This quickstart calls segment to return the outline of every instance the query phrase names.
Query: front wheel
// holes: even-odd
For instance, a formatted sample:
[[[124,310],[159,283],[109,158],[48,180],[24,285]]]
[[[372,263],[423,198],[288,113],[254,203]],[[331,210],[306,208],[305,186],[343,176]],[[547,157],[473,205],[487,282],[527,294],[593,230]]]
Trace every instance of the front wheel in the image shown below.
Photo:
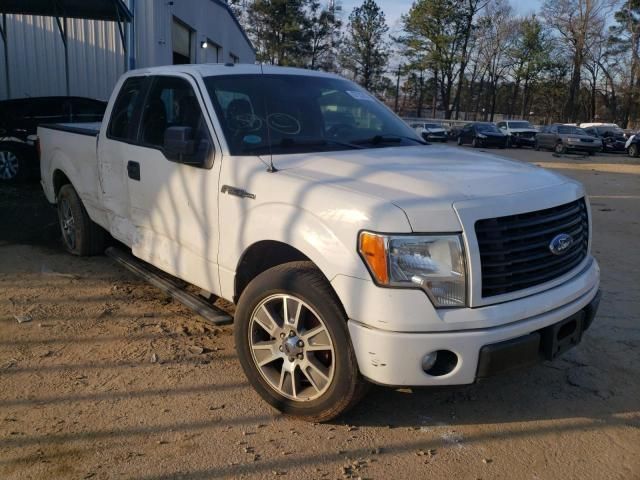
[[[479,148],[481,145],[480,146],[480,142],[477,138],[473,138],[472,143],[472,147],[475,148]]]
[[[638,157],[640,154],[640,150],[637,144],[631,144],[628,150],[628,155],[631,157]]]
[[[556,154],[562,154],[566,153],[566,149],[565,145],[561,142],[557,142],[559,143],[556,143],[554,150]]]
[[[366,389],[367,384],[359,373],[354,350],[349,338],[346,316],[328,282],[311,262],[293,262],[271,268],[254,279],[241,295],[235,317],[235,343],[241,365],[250,383],[265,401],[281,412],[313,421],[328,421],[342,414],[360,400]]]

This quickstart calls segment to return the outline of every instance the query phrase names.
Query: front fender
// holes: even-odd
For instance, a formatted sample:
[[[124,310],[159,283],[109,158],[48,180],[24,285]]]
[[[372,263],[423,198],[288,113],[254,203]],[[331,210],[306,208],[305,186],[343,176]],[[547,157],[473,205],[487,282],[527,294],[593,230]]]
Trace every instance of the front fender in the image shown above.
[[[277,203],[260,204],[244,213],[235,233],[226,228],[221,228],[220,257],[220,274],[222,297],[232,298],[234,293],[235,271],[240,260],[248,249],[257,242],[270,240],[284,243],[298,250],[311,260],[322,272],[329,281],[339,274],[368,280],[371,276],[357,253],[357,233],[363,226],[360,221],[365,222],[368,216],[351,208],[332,208],[330,205],[314,213],[299,206]],[[390,205],[378,205],[378,211],[388,209],[399,218],[406,218],[396,206]],[[406,220],[403,229],[407,228]]]

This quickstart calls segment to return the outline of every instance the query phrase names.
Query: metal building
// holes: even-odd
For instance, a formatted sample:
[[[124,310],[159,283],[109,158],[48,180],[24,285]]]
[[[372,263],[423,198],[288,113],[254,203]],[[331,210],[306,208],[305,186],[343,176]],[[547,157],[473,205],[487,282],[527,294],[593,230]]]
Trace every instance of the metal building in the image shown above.
[[[67,95],[85,96],[107,100],[119,76],[127,69],[178,63],[201,63],[218,62],[255,63],[255,50],[225,0],[123,0],[121,4],[126,5],[132,17],[131,22],[106,21],[68,18],[62,23],[61,17],[17,14],[6,14],[0,31],[6,39],[7,62],[4,57],[4,50],[0,49],[0,99],[32,96]],[[50,4],[64,4],[66,0],[50,0]],[[68,57],[68,79],[65,65],[65,50]],[[9,72],[9,86],[6,80],[6,64]],[[30,0],[20,0],[19,5],[27,4]],[[47,4],[43,0],[32,3]]]

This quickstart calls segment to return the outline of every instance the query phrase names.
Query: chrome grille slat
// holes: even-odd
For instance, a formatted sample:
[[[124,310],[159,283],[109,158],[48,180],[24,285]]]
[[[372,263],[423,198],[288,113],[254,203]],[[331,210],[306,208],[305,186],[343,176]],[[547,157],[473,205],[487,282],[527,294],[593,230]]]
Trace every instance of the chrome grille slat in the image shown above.
[[[482,273],[482,297],[488,297],[508,293],[545,283],[565,274],[580,264],[587,254],[589,225],[586,206],[584,198],[570,203],[539,211],[489,219],[477,220],[475,228],[480,254]],[[562,256],[554,255],[549,249],[550,241],[559,233],[566,233],[572,236],[574,243]]]

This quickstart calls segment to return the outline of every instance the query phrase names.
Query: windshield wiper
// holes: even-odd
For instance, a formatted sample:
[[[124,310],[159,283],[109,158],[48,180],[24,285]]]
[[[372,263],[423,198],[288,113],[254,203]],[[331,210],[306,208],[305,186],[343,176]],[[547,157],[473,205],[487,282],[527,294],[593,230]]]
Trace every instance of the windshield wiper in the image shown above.
[[[404,140],[409,140],[417,143],[423,145],[431,145],[427,142],[414,137],[402,135],[390,134],[383,134],[381,135],[375,135],[371,137],[363,139],[355,140],[351,143],[356,144],[363,144],[370,143],[368,144],[378,145],[384,143],[400,143]]]
[[[243,149],[246,153],[259,151],[260,150],[265,150],[269,152],[275,149],[281,148],[302,147],[311,147],[333,145],[347,147],[353,149],[361,149],[366,148],[361,145],[329,139],[325,139],[321,138],[315,139],[302,140],[289,137],[286,137],[281,139],[278,143],[271,145],[262,145]]]

